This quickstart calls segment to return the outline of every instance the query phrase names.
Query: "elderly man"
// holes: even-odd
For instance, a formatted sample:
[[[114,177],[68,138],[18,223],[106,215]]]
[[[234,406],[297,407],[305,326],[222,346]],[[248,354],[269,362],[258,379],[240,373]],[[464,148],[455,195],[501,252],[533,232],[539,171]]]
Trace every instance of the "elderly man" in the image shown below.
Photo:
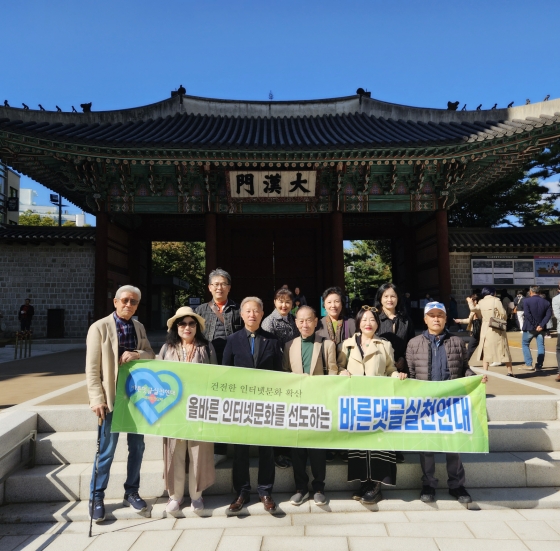
[[[208,288],[212,296],[212,300],[199,306],[195,312],[204,318],[205,324],[204,336],[212,343],[216,352],[217,363],[221,364],[227,337],[242,328],[242,321],[240,316],[239,307],[234,301],[228,298],[231,287],[231,275],[221,268],[217,268],[209,274],[209,283]],[[214,459],[215,465],[225,460],[227,456],[227,444],[215,443],[214,448]]]
[[[441,303],[432,301],[427,303],[424,309],[424,321],[428,329],[409,341],[406,352],[406,358],[411,378],[428,381],[443,381],[475,375],[469,368],[465,343],[460,337],[452,336],[446,329],[447,316],[445,306]],[[447,453],[446,458],[449,494],[454,497],[461,503],[469,503],[473,500],[465,488],[465,472],[459,453]],[[420,452],[420,462],[423,473],[420,499],[424,502],[434,502],[438,480],[435,476],[435,458],[433,452]],[[486,375],[481,381],[487,382]]]
[[[133,360],[156,358],[147,338],[144,326],[132,318],[136,311],[141,298],[140,289],[126,284],[117,290],[114,300],[115,312],[97,321],[90,327],[87,337],[86,366],[85,370],[90,407],[102,421],[96,484],[94,489],[95,465],[90,488],[90,514],[95,522],[102,522],[105,518],[104,495],[109,479],[109,473],[120,433],[111,433],[111,423],[116,391],[116,384],[119,366]],[[123,506],[131,506],[138,512],[146,511],[146,503],[139,495],[140,471],[144,449],[144,436],[137,434],[127,434],[128,452],[127,477],[124,486]]]
[[[290,341],[285,345],[283,357],[283,369],[290,372],[315,376],[322,375],[338,375],[336,345],[329,339],[314,332],[319,321],[316,312],[311,306],[301,306],[296,315],[296,323],[301,336]],[[324,491],[326,472],[326,450],[320,449],[292,448],[291,453],[296,491],[289,501],[295,505],[301,505],[309,496],[308,488],[309,478],[306,471],[307,460],[309,459],[314,479],[312,483],[315,505],[326,505]]]
[[[245,329],[228,337],[222,360],[223,366],[229,366],[280,371],[282,362],[282,356],[279,342],[275,336],[263,330],[260,326],[264,314],[262,300],[256,297],[246,297],[241,304],[241,316],[245,325]],[[229,513],[239,513],[250,500],[249,446],[236,444],[234,448],[233,471],[233,485],[238,498],[230,504]],[[266,446],[259,446],[258,491],[260,499],[266,511],[272,513],[276,510],[276,505],[271,495],[275,477],[274,448]]]
[[[560,281],[558,287],[558,293],[552,300],[552,307],[554,315],[557,321],[557,341],[556,354],[558,370],[558,373],[555,379],[556,382],[560,382]]]
[[[543,369],[543,365],[545,357],[544,335],[546,331],[546,326],[552,315],[552,311],[551,304],[545,299],[540,296],[540,286],[531,286],[529,292],[529,297],[524,299],[523,304],[524,320],[522,328],[523,332],[522,341],[522,348],[525,365],[520,368],[541,373]],[[530,342],[536,337],[537,347],[537,359],[534,369],[532,364],[533,362],[530,347]]]

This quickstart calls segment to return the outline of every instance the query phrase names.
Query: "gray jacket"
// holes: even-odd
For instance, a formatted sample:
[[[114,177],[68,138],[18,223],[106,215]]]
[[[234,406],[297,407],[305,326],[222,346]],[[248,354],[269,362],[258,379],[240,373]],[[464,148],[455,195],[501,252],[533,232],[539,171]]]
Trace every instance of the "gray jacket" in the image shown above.
[[[229,298],[227,304],[224,308],[223,312],[225,324],[226,336],[228,336],[240,330],[243,326],[243,322],[240,315],[240,308],[235,302],[230,299]],[[210,303],[205,303],[196,308],[195,313],[203,317],[205,321],[205,328],[204,335],[208,341],[212,342],[214,340],[217,317],[210,307]]]

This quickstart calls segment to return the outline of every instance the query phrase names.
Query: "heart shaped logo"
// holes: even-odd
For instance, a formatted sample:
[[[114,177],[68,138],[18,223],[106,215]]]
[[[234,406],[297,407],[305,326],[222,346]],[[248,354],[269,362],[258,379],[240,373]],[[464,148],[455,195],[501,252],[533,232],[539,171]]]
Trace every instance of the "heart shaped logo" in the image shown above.
[[[160,371],[156,372],[146,368],[140,368],[130,372],[126,382],[126,393],[130,400],[139,410],[148,423],[152,425],[180,401],[182,393],[182,383],[178,376],[174,373],[169,371]]]

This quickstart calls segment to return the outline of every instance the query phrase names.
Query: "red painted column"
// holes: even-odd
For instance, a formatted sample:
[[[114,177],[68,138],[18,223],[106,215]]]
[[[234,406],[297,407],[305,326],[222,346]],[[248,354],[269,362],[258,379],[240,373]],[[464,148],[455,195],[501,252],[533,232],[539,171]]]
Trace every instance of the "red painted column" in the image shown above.
[[[332,268],[333,280],[332,284],[338,286],[344,290],[345,285],[344,278],[344,267],[343,244],[343,215],[339,210],[331,213],[331,236],[332,258]]]
[[[107,258],[108,244],[108,225],[109,223],[108,214],[104,212],[100,212],[96,215],[95,268],[94,299],[94,320],[97,320],[107,315],[107,298],[108,289],[107,285],[108,281],[108,262]]]
[[[217,222],[215,213],[205,213],[205,261],[206,279],[210,273],[210,272],[217,268]],[[207,299],[211,298],[207,290]]]
[[[449,300],[451,293],[451,282],[450,261],[448,237],[448,229],[447,210],[441,209],[436,211],[436,232],[438,259],[438,268],[439,284],[440,300],[449,308]]]

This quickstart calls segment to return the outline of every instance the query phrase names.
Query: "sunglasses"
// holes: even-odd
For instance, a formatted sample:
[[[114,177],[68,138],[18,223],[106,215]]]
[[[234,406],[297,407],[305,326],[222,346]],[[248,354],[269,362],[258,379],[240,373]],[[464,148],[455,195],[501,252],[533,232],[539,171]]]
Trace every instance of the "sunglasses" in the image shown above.
[[[370,311],[374,313],[377,313],[378,311],[378,309],[374,307],[372,307],[368,305],[363,305],[361,309],[366,311]]]
[[[193,328],[197,326],[197,323],[194,321],[188,322],[182,321],[178,323],[177,326],[182,328],[188,326],[189,328]]]
[[[121,299],[123,298],[119,299],[121,303],[125,305],[130,303],[133,306],[137,306],[139,303],[139,301],[135,299]]]

